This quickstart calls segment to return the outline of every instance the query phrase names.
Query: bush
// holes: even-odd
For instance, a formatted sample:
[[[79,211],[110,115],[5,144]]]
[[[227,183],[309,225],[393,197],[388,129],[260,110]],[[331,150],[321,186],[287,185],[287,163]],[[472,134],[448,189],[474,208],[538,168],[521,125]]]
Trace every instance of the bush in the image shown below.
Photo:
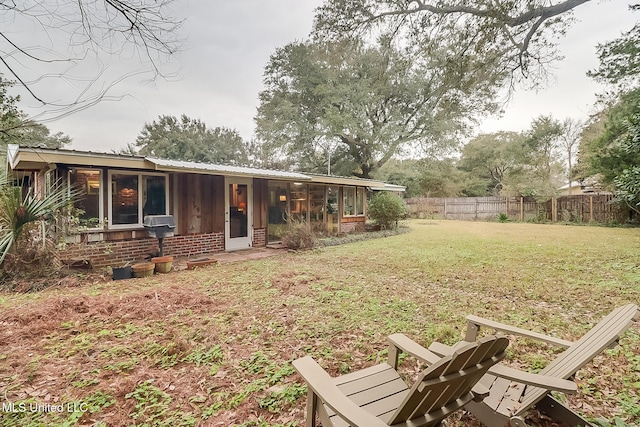
[[[388,229],[396,227],[399,220],[405,217],[407,211],[404,201],[399,197],[387,191],[380,191],[370,201],[368,207],[368,215],[379,227]]]

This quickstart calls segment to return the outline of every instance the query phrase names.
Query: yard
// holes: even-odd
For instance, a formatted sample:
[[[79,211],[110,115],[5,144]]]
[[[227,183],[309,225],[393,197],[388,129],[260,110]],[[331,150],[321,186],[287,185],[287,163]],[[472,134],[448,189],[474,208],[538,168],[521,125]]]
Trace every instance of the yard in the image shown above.
[[[384,360],[387,334],[402,332],[425,346],[434,340],[452,343],[462,339],[465,315],[474,314],[572,340],[617,306],[640,301],[640,230],[556,225],[415,220],[408,223],[410,233],[298,253],[287,253],[268,259],[221,265],[141,279],[114,282],[86,277],[81,286],[60,285],[37,293],[0,293],[0,389],[3,403],[0,424],[6,426],[84,425],[223,426],[303,426],[306,390],[289,361],[310,354],[334,376]],[[569,397],[572,406],[589,417],[605,419],[613,425],[640,425],[640,327],[637,322],[623,337],[620,346],[603,354],[578,374],[579,395]],[[524,341],[512,342],[510,362],[540,370],[554,349]],[[469,416],[458,412],[456,425],[478,426]],[[546,425],[540,418],[531,424]]]

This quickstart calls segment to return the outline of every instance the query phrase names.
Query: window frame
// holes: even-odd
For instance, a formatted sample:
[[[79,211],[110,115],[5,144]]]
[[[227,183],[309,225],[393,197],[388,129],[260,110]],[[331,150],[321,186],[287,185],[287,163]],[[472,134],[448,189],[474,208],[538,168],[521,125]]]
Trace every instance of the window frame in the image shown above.
[[[365,199],[366,190],[365,187],[359,186],[342,186],[342,217],[348,218],[357,217],[362,217],[366,216]],[[346,192],[347,189],[353,191],[353,214],[346,214],[345,209],[347,205],[345,202]],[[358,195],[361,195],[361,200],[359,201]]]
[[[76,175],[79,172],[98,172],[98,180],[99,184],[98,195],[98,215],[99,213],[98,224],[94,227],[87,227],[86,230],[89,231],[102,230],[104,226],[103,223],[105,217],[104,208],[104,175],[102,169],[91,168],[75,167],[70,167],[66,173],[67,177],[67,184],[70,192],[71,186],[75,184],[71,182],[72,171],[75,171]],[[81,189],[84,191],[88,192],[88,189]]]
[[[147,176],[164,177],[165,185],[165,212],[169,213],[169,174],[164,173],[146,172],[142,172],[110,169],[108,172],[108,211],[107,215],[108,223],[108,228],[113,230],[139,228],[143,227],[144,192],[145,190],[143,186],[144,182],[143,177]],[[138,223],[120,224],[113,224],[113,175],[126,175],[137,176],[138,180]]]

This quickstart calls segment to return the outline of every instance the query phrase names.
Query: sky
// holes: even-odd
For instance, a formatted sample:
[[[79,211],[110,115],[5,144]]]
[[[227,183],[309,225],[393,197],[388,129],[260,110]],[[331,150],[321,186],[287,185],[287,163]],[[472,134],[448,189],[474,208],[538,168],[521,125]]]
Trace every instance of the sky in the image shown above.
[[[103,72],[102,78],[94,83],[94,88],[104,88],[110,82],[118,81],[108,92],[114,99],[103,101],[92,107],[46,123],[53,132],[62,132],[72,138],[71,149],[97,151],[119,150],[135,140],[145,124],[154,121],[161,115],[187,116],[201,120],[211,127],[235,128],[245,140],[252,139],[259,92],[263,89],[263,72],[271,53],[290,42],[305,39],[311,29],[314,11],[322,0],[247,0],[225,1],[176,0],[175,14],[185,19],[179,34],[184,44],[183,49],[161,68],[168,78],[149,81],[149,74],[135,74],[120,81],[119,77],[138,72],[135,53],[123,51],[115,55],[102,55],[100,62],[90,61],[67,70],[67,76],[90,75],[98,70]],[[554,66],[553,77],[543,89],[535,92],[518,88],[507,104],[503,117],[483,120],[477,132],[492,132],[502,130],[524,131],[534,118],[543,114],[550,114],[559,119],[569,118],[584,119],[593,112],[596,95],[604,89],[584,74],[598,65],[595,44],[618,37],[622,32],[631,28],[640,14],[629,12],[626,0],[593,0],[575,9],[576,22],[560,42],[560,50],[565,59]],[[38,84],[38,94],[48,99],[61,99],[80,90],[84,83],[57,77],[37,80],[42,70],[32,66],[30,79]],[[17,19],[9,26],[15,39],[31,43],[38,29]],[[23,93],[20,108],[37,119],[51,117],[27,95]],[[48,35],[44,43],[56,44],[56,36]]]

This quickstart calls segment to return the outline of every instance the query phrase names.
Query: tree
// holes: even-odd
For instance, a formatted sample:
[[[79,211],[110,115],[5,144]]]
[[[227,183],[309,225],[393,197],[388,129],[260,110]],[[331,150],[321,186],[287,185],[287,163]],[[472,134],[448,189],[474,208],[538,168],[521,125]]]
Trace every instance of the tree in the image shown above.
[[[628,132],[628,120],[640,112],[640,88],[623,93],[619,96],[618,100],[604,109],[585,130],[579,146],[580,177],[598,176],[600,183],[611,190],[615,189],[614,180],[624,170],[640,163],[640,155],[626,150],[621,142]]]
[[[37,221],[55,221],[55,215],[58,211],[71,205],[82,195],[79,189],[70,188],[61,182],[57,182],[42,195],[37,194],[31,186],[25,194],[22,185],[17,185],[7,179],[3,173],[0,177],[0,265],[4,262],[5,258],[18,243],[26,226]]]
[[[470,191],[476,196],[497,195],[501,194],[509,173],[519,164],[525,138],[521,133],[511,132],[500,132],[496,133],[479,135],[464,146],[458,166],[459,169],[478,179],[470,188],[478,188]]]
[[[14,79],[40,105],[50,107],[50,116],[57,117],[91,106],[103,99],[114,84],[127,75],[115,77],[113,81],[102,81],[106,68],[100,65],[113,56],[128,60],[139,60],[140,69],[133,74],[139,74],[142,69],[150,70],[156,76],[161,75],[160,64],[164,58],[173,54],[180,46],[176,31],[181,22],[170,15],[172,0],[26,0],[21,2],[9,1],[0,2],[0,9],[4,24],[0,34],[0,71]],[[40,94],[40,89],[45,86],[53,86],[53,83],[67,82],[72,83],[55,99],[47,99]],[[88,67],[94,67],[98,63],[98,70],[87,72]],[[80,69],[82,74],[75,73]]]
[[[563,134],[563,124],[549,116],[541,116],[532,121],[531,128],[524,132],[501,132],[490,134],[481,134],[468,143],[463,150],[457,167],[472,176],[477,177],[478,181],[470,181],[464,192],[468,195],[493,195],[534,196],[543,198],[552,196],[562,181],[562,164],[559,149],[560,139]],[[481,194],[482,183],[483,181],[485,194]]]
[[[210,163],[218,163],[230,165],[246,165],[248,161],[247,146],[236,130],[218,127],[213,129],[208,128],[205,123],[197,119],[192,119],[183,114],[179,119],[173,116],[160,116],[158,120],[146,124],[137,139],[135,145],[139,150],[139,154],[156,157],[179,160]]]
[[[8,94],[8,89],[12,86],[11,82],[3,78],[0,73],[0,140],[5,146],[9,140],[17,134],[24,124],[23,116],[22,112],[18,109],[17,104],[19,100],[19,96],[12,96]]]
[[[599,81],[605,82],[623,87],[630,88],[639,82],[637,78],[640,73],[640,23],[636,23],[632,29],[623,33],[621,37],[612,41],[598,45],[597,49],[600,65],[598,69],[588,72],[588,75]],[[640,10],[640,5],[631,5],[630,9],[635,11]]]
[[[567,178],[569,185],[569,195],[571,195],[572,186],[570,185],[574,177],[574,169],[573,169],[581,136],[585,126],[584,122],[576,119],[571,119],[567,118],[562,124],[562,133],[560,137],[560,144],[566,156],[567,166]]]
[[[27,119],[26,114],[19,109],[17,104],[20,100],[20,96],[12,96],[8,95],[8,89],[14,85],[11,82],[3,79],[0,74],[0,145],[4,149],[7,144],[19,144],[23,146],[33,146],[53,148],[59,148],[71,142],[71,138],[59,132],[52,135],[49,129],[44,125]]]
[[[617,198],[625,203],[631,209],[640,215],[640,113],[631,116],[626,123],[627,131],[621,139],[622,149],[631,156],[636,159],[635,163],[630,165],[614,178]]]
[[[623,33],[620,38],[598,46],[600,68],[588,74],[601,81],[616,85],[620,88],[617,98],[604,109],[587,129],[586,137],[581,143],[582,174],[598,174],[604,184],[614,188],[619,199],[637,212],[640,200],[640,116],[640,89],[637,85],[640,72],[640,25],[636,24],[630,31]],[[633,5],[631,10],[640,10],[640,5]]]
[[[382,39],[378,45],[367,47],[359,41],[320,44],[309,42],[292,43],[275,51],[265,69],[265,90],[260,93],[260,104],[256,118],[257,134],[268,150],[281,149],[283,155],[296,159],[298,169],[320,172],[327,171],[327,147],[335,146],[332,155],[332,170],[343,174],[369,178],[390,159],[408,149],[431,154],[442,152],[454,146],[476,117],[497,110],[494,101],[496,81],[502,79],[501,70],[485,66],[474,53],[457,44],[455,38],[435,48],[428,59],[415,60]]]
[[[563,132],[562,123],[550,116],[540,116],[532,121],[531,128],[525,133],[522,148],[518,156],[518,165],[510,172],[508,181],[504,187],[505,192],[512,195],[523,195],[547,198],[555,194],[557,189],[562,183],[563,168],[560,154],[558,150],[560,138]]]
[[[408,198],[421,196],[420,185],[420,177],[422,170],[422,166],[420,161],[415,159],[394,159],[390,160],[386,163],[375,173],[374,178],[392,184],[405,186],[404,197]]]
[[[415,57],[427,57],[434,45],[453,37],[469,49],[484,54],[486,58],[498,63],[516,77],[516,71],[523,77],[535,77],[545,73],[545,65],[559,57],[556,50],[557,39],[563,34],[570,23],[570,11],[590,0],[520,0],[495,2],[490,0],[470,0],[463,2],[438,0],[400,1],[392,0],[326,0],[324,5],[317,10],[315,32],[319,38],[338,38],[355,34],[392,34],[410,46]]]
[[[427,159],[420,160],[421,172],[419,179],[419,184],[420,194],[425,197],[458,197],[466,195],[464,190],[468,183],[466,175],[456,167],[454,159],[450,158],[440,159]]]

